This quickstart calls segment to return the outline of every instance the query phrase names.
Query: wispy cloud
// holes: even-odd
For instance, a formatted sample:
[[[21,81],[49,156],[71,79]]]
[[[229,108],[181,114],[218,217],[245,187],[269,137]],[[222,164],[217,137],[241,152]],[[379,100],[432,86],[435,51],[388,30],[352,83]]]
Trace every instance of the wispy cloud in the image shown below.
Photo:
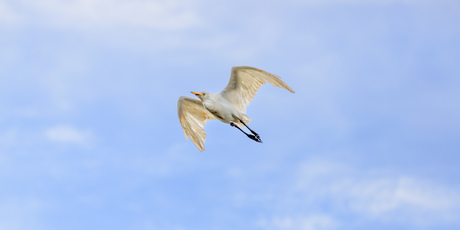
[[[310,215],[310,216],[298,218],[286,217],[276,217],[269,219],[262,219],[258,221],[257,225],[263,229],[269,230],[270,229],[283,229],[290,230],[288,229],[299,230],[329,230],[336,229],[338,226],[337,222],[329,216],[325,215]]]
[[[13,9],[5,2],[0,2],[0,25],[10,25],[18,22],[19,18],[19,14],[18,16]]]
[[[420,3],[425,1],[405,0],[322,0],[324,1],[318,0],[310,0],[304,1],[296,0],[292,0],[288,2],[292,2],[307,5],[315,5],[336,4],[341,4],[339,3],[346,4],[384,4],[405,3]]]
[[[46,138],[50,141],[59,143],[72,144],[78,145],[86,147],[87,146],[91,143],[91,139],[94,135],[89,131],[85,130],[81,130],[77,128],[67,125],[57,125],[46,130],[45,133]]]
[[[119,0],[114,1],[104,0],[83,0],[69,1],[47,0],[38,2],[27,0],[23,0],[15,4],[15,10],[24,23],[31,24],[41,24],[45,26],[50,26],[71,29],[109,29],[117,27],[136,27],[154,29],[171,30],[180,29],[192,26],[197,25],[199,21],[198,16],[193,9],[190,1],[183,0],[165,1],[143,1],[137,0],[133,1]]]
[[[439,185],[427,183],[415,178],[405,177],[400,177],[396,178],[392,178],[374,179],[361,181],[343,190],[349,193],[345,195],[350,201],[350,209],[383,221],[389,220],[398,221],[408,221],[418,225],[427,225],[448,221],[458,221],[459,216],[454,215],[460,208],[460,196],[457,195],[457,191]]]
[[[333,200],[338,211],[353,212],[366,217],[371,220],[382,221],[400,222],[408,225],[427,226],[440,223],[460,221],[460,216],[456,215],[460,209],[460,197],[457,190],[444,185],[409,176],[395,176],[372,172],[364,172],[339,163],[331,162],[315,161],[303,165],[300,170],[297,187],[299,192],[304,193],[307,202],[313,202],[324,199]],[[314,193],[310,188],[315,188]]]
[[[225,229],[231,227],[269,229],[334,230],[376,228],[418,229],[460,225],[460,194],[456,171],[458,124],[454,90],[456,81],[446,79],[457,75],[457,15],[452,13],[437,18],[438,13],[418,6],[419,2],[399,0],[371,0],[280,1],[275,7],[260,1],[215,3],[207,0],[0,0],[0,229],[62,229],[77,222],[81,228],[92,228],[95,222],[101,228]],[[253,127],[266,137],[266,144],[257,145],[215,120],[207,125],[209,152],[198,155],[194,146],[184,141],[177,119],[176,106],[178,96],[196,88],[217,92],[227,83],[231,64],[254,65],[281,76],[297,93],[290,94],[271,86],[263,86],[248,114],[257,121]],[[431,144],[425,147],[421,140],[413,137],[423,133]],[[427,154],[411,158],[422,148]],[[437,132],[442,125],[450,136]],[[410,7],[392,3],[414,2]],[[436,171],[431,178],[422,177]],[[447,6],[433,1],[432,5]],[[354,159],[363,165],[350,163]]]

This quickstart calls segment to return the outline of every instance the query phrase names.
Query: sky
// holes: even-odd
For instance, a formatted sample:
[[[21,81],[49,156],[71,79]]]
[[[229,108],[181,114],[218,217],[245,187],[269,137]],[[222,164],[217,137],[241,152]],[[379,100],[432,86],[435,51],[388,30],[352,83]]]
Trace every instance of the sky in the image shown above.
[[[258,229],[263,230],[460,229],[460,217],[460,2],[455,0],[286,0],[282,1],[136,0],[0,0],[0,230],[80,230],[84,229],[203,230]],[[202,152],[184,138],[177,116],[177,101],[180,96],[194,97],[189,91],[220,92],[228,82],[231,66],[253,66],[280,76],[296,93],[268,85],[263,85],[246,112],[252,119],[250,127],[260,134],[264,144],[254,142],[229,125],[218,121],[209,121],[205,128],[207,133],[206,150]]]

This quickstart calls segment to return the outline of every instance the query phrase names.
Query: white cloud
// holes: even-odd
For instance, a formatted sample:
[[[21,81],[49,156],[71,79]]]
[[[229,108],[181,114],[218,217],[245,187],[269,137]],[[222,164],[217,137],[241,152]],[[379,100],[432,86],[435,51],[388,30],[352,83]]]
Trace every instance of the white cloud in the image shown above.
[[[336,221],[329,216],[325,215],[321,215],[317,214],[318,215],[311,215],[304,217],[297,218],[287,217],[276,217],[269,219],[262,219],[258,221],[257,225],[263,229],[283,229],[290,230],[288,229],[299,230],[325,230],[336,229],[338,225]]]
[[[0,2],[0,25],[3,24],[11,24],[15,23],[19,20],[19,16],[15,13],[11,7],[4,2]]]
[[[315,5],[336,4],[361,4],[365,3],[370,4],[385,4],[404,3],[406,4],[413,3],[428,2],[421,0],[423,1],[409,0],[306,0],[308,1],[302,0],[291,0],[290,2],[307,5]]]
[[[430,184],[417,179],[406,177],[400,177],[398,178],[371,179],[356,182],[349,187],[344,189],[346,198],[350,201],[350,208],[355,211],[362,213],[383,221],[388,220],[393,220],[400,221],[403,219],[418,225],[429,224],[439,222],[450,221],[454,218],[452,214],[460,210],[460,197],[456,192],[442,186],[434,184]]]
[[[71,126],[65,125],[60,125],[49,128],[45,133],[46,137],[49,141],[70,144],[74,144],[82,146],[87,146],[89,145],[93,135],[90,131],[84,130],[80,130]]]
[[[194,10],[190,1],[184,0],[160,1],[148,1],[136,0],[132,1],[122,0],[82,0],[68,1],[50,0],[38,1],[22,0],[18,11],[23,19],[28,23],[34,24],[37,23],[47,26],[59,27],[69,29],[88,29],[92,28],[101,29],[109,29],[117,27],[137,27],[142,28],[170,30],[181,29],[197,25],[199,21],[198,16]]]
[[[140,52],[148,52],[173,48],[189,44],[194,48],[199,41],[184,35],[191,31],[196,34],[193,30],[200,29],[204,26],[203,12],[198,12],[203,5],[201,1],[181,0],[173,0],[169,1],[155,0],[151,1],[147,0],[71,0],[67,1],[57,0],[46,0],[40,1],[24,0],[10,1],[6,0],[4,4],[0,2],[0,28],[4,24],[9,26],[10,30],[5,34],[12,37],[10,43],[19,43],[23,41],[16,38],[22,34],[17,31],[33,29],[39,36],[48,36],[55,33],[65,35],[66,39],[59,39],[58,43],[50,44],[42,43],[48,39],[33,41],[33,43],[50,45],[46,53],[51,54],[57,46],[66,49],[74,48],[81,49],[83,44],[96,42],[98,46],[109,47],[124,50],[132,50]],[[2,71],[2,63],[0,63],[0,72]],[[4,47],[15,47],[9,44]],[[70,53],[67,49],[64,53]],[[68,44],[71,40],[73,44]]]
[[[302,229],[307,230],[311,230],[330,229],[335,229],[337,226],[337,222],[330,217],[325,215],[313,215],[306,218],[305,218],[301,221],[302,227]]]
[[[409,225],[424,226],[460,221],[460,216],[456,214],[460,211],[460,193],[454,188],[421,179],[416,177],[387,175],[380,173],[359,171],[339,163],[317,160],[312,160],[302,166],[299,172],[299,177],[296,186],[297,192],[301,192],[306,205],[325,200],[332,201],[339,212],[353,213],[371,220],[386,222],[397,222]]]

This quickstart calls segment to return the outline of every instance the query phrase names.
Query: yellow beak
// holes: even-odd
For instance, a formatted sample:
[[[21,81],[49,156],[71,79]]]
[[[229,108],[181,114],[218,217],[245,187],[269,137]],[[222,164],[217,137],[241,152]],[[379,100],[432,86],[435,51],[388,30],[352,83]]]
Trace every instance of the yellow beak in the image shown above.
[[[191,91],[191,92],[191,93],[197,96],[200,96],[202,94],[197,92]]]

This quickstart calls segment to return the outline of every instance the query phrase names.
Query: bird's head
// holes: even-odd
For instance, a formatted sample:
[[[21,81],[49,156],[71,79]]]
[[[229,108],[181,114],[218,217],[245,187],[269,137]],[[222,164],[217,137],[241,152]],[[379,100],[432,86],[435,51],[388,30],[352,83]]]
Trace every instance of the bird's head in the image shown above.
[[[191,93],[195,95],[201,100],[202,100],[202,101],[210,96],[210,94],[209,93],[205,91],[197,92],[192,91]]]

